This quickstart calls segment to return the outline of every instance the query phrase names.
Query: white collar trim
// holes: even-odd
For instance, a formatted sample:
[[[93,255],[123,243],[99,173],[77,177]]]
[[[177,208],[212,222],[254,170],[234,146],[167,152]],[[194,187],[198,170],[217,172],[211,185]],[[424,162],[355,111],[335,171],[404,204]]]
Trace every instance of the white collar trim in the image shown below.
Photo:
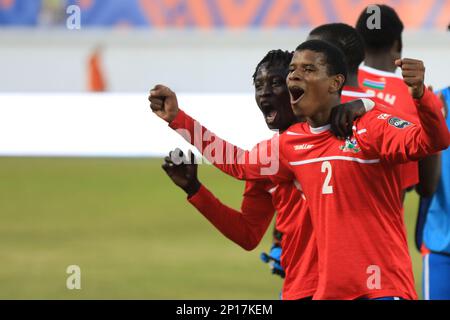
[[[319,134],[323,132],[328,131],[331,127],[331,125],[329,124],[326,125],[321,127],[312,128],[314,127],[309,126],[310,128],[311,133],[315,134]]]
[[[352,97],[363,98],[368,98],[376,96],[374,94],[370,94],[365,92],[361,92],[353,91],[343,90],[342,92],[342,96]]]
[[[393,77],[401,79],[403,79],[403,77],[399,74],[391,72],[389,72],[373,68],[363,64],[358,68],[369,73],[380,76],[389,77]]]

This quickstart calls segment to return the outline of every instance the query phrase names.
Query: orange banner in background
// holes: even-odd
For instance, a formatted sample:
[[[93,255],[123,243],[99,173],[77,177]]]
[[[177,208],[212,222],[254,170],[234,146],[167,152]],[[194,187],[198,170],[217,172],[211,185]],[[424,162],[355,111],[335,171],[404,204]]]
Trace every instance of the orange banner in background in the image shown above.
[[[236,29],[303,28],[308,29],[321,24],[333,22],[344,22],[354,26],[357,18],[364,8],[374,3],[386,4],[395,8],[405,25],[406,29],[436,29],[445,30],[450,22],[450,0],[126,0],[61,0],[61,6],[57,8],[63,11],[66,6],[77,5],[81,8],[81,24],[85,27],[107,27],[122,26],[164,29],[165,28],[194,29]],[[47,7],[42,0],[0,0],[0,25],[39,25],[42,17],[51,13],[41,14]],[[62,13],[56,10],[52,13],[58,15]]]
[[[359,14],[369,5],[376,3],[389,5],[395,8],[407,28],[414,29],[445,29],[450,21],[450,0],[384,0],[379,1],[367,0],[319,0],[315,1],[307,0],[161,0],[157,1],[147,0],[140,0],[139,2],[150,25],[157,28],[178,27],[214,28],[290,28],[309,27],[331,22],[343,22],[354,25]]]

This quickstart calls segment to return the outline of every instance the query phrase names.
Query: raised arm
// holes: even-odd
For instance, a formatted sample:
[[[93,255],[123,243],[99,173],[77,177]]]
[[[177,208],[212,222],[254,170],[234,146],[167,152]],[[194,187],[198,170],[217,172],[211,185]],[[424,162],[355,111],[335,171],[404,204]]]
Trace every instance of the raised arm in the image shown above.
[[[169,123],[169,126],[179,134],[189,143],[195,147],[204,157],[216,167],[225,173],[237,179],[244,180],[248,179],[247,168],[247,164],[249,163],[250,155],[249,151],[240,148],[224,140],[212,132],[181,110],[180,109],[175,119]]]
[[[386,108],[378,107],[362,122],[368,127],[366,131],[360,126],[355,134],[363,149],[369,145],[384,159],[391,162],[405,162],[413,160],[418,160],[432,154],[447,148],[450,143],[450,135],[443,115],[432,93],[424,88],[424,74],[425,70],[422,61],[411,59],[404,59],[396,63],[401,67],[405,82],[409,87],[415,102],[419,117],[420,125],[414,124],[392,115],[392,110]]]
[[[176,94],[168,87],[161,85],[157,85],[150,92],[149,100],[152,111],[162,119],[169,123],[169,126],[182,136],[185,140],[198,149],[206,159],[223,172],[235,178],[242,180],[271,180],[275,183],[285,182],[293,180],[293,175],[290,170],[279,157],[279,146],[278,135],[274,135],[272,139],[263,141],[258,144],[250,151],[244,150],[222,139],[206,128],[179,108]],[[359,99],[335,107],[336,112],[332,112],[333,132],[338,136],[344,137],[348,136],[354,119],[363,115],[366,111],[365,103]]]
[[[272,204],[271,195],[265,191],[263,182],[247,182],[240,211],[231,208],[225,205],[210,192],[206,187],[202,186],[197,177],[197,165],[192,161],[190,164],[184,163],[177,165],[171,160],[171,157],[166,157],[163,168],[175,184],[181,188],[187,193],[189,202],[212,224],[225,236],[246,250],[253,250],[260,242],[270,223],[275,211]]]
[[[167,122],[171,128],[181,135],[186,141],[198,149],[201,154],[210,162],[222,171],[227,174],[241,180],[245,180],[248,178],[246,172],[246,166],[249,162],[250,157],[250,153],[222,139],[210,131],[188,115],[179,108],[176,94],[168,87],[161,85],[156,85],[150,92],[149,101],[151,102],[150,106],[153,112],[159,117]]]
[[[278,136],[276,135],[270,140],[264,141],[258,144],[250,151],[244,150],[222,139],[201,125],[201,124],[179,109],[176,94],[167,87],[160,85],[156,85],[150,92],[149,100],[152,111],[162,119],[169,123],[169,126],[182,136],[185,140],[197,148],[208,161],[225,173],[237,179],[244,180],[262,180],[266,181],[276,176],[278,181],[291,181],[293,176],[290,171],[281,164],[278,157]]]

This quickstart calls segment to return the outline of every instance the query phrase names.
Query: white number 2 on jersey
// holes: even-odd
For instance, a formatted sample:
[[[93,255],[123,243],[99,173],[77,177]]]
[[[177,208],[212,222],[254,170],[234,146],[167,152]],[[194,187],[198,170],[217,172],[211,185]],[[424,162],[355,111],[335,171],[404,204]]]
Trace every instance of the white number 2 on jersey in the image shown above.
[[[332,167],[330,162],[328,161],[326,161],[322,163],[321,170],[322,173],[327,172],[327,173],[322,189],[322,194],[332,194],[333,192],[333,187],[330,185],[329,184],[331,179],[332,173]]]

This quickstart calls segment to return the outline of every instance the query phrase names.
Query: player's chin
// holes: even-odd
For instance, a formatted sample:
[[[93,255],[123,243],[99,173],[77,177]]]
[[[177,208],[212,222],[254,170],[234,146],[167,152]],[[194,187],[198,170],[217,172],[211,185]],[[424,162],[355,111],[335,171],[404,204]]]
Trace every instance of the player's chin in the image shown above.
[[[279,126],[278,122],[270,122],[270,123],[266,121],[266,123],[267,127],[271,130],[276,130],[280,127]]]
[[[267,126],[270,130],[276,130],[280,127],[280,123],[282,122],[281,118],[279,114],[277,114],[274,118],[270,117],[265,117],[265,121]]]
[[[305,110],[302,108],[297,104],[296,105],[292,105],[292,109],[294,114],[297,119],[300,118],[306,117],[305,116]]]

